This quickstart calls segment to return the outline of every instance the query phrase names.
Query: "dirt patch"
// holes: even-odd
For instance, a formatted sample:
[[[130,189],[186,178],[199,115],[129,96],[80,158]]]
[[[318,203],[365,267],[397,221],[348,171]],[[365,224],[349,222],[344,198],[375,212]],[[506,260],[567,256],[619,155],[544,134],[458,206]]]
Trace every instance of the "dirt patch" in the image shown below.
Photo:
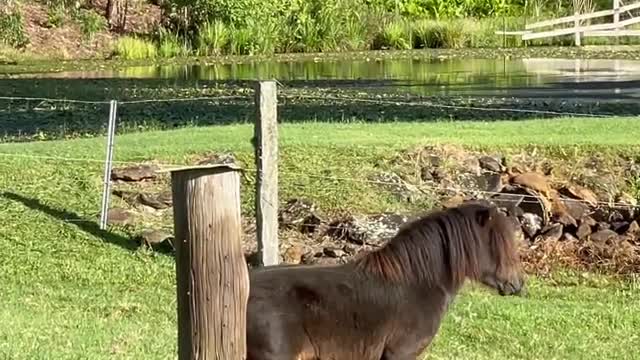
[[[25,21],[25,28],[30,43],[23,49],[27,53],[34,54],[41,58],[51,59],[52,58],[69,60],[73,59],[77,60],[84,59],[107,58],[113,50],[113,44],[118,36],[106,30],[95,33],[90,40],[83,35],[80,25],[67,14],[62,25],[58,27],[49,26],[48,15],[48,6],[41,4],[28,2],[22,5],[22,9]],[[161,11],[158,6],[144,2],[133,2],[127,16],[126,32],[144,34],[152,32],[160,22]],[[101,15],[105,14],[106,0],[94,0],[89,7]]]

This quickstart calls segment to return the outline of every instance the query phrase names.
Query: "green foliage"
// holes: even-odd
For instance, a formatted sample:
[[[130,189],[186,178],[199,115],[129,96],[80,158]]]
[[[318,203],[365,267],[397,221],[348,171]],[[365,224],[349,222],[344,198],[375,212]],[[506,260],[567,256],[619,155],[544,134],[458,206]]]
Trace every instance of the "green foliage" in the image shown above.
[[[188,42],[185,38],[180,36],[176,33],[170,32],[164,29],[160,29],[158,36],[158,45],[157,54],[161,57],[165,58],[180,57],[188,56],[190,54],[191,50]]]
[[[92,10],[81,9],[76,13],[75,18],[79,25],[84,36],[88,39],[92,39],[95,34],[106,29],[107,27],[107,22],[105,17]]]
[[[230,38],[230,30],[224,22],[220,20],[216,20],[212,22],[207,21],[203,25],[199,26],[197,33],[196,43],[198,54],[206,56],[209,55],[219,55],[223,53],[229,44]]]
[[[402,19],[397,19],[389,22],[384,25],[380,33],[376,37],[373,45],[375,49],[387,49],[405,50],[413,48],[413,30],[411,24]]]
[[[59,6],[50,6],[47,10],[47,26],[52,28],[56,28],[61,27],[64,23],[66,16],[65,12],[63,7]]]
[[[125,36],[118,39],[115,44],[114,55],[126,60],[151,59],[157,57],[157,50],[155,44],[152,42],[141,38],[130,36]]]
[[[16,6],[0,9],[0,43],[16,48],[21,48],[27,45],[29,41],[25,28],[23,16],[21,10]]]

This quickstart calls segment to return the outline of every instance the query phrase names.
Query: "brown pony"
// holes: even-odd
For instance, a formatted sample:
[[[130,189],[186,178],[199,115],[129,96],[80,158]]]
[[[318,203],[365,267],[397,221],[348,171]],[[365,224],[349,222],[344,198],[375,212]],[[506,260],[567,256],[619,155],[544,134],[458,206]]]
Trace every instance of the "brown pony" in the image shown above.
[[[285,265],[259,268],[250,271],[250,293],[247,317],[247,360],[403,360],[416,359],[428,346],[438,331],[444,314],[466,279],[477,281],[496,290],[502,295],[519,294],[525,285],[514,235],[514,223],[494,206],[477,203],[467,203],[458,207],[432,213],[405,226],[383,247],[345,264],[328,266],[307,266]]]

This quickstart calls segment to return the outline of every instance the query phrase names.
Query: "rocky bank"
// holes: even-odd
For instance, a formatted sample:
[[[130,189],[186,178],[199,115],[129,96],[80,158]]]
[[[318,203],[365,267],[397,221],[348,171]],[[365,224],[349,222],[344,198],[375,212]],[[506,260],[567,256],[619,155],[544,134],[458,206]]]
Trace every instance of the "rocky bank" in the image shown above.
[[[399,153],[384,170],[364,179],[408,202],[431,199],[435,208],[451,207],[466,201],[480,199],[489,200],[519,220],[522,251],[527,271],[543,274],[558,266],[621,273],[640,272],[640,214],[636,201],[624,179],[640,175],[640,168],[633,159],[618,158],[606,160],[595,155],[574,163],[552,160],[535,152],[520,153],[509,157],[498,154],[469,151],[453,146],[430,146]],[[345,262],[360,252],[374,249],[383,245],[403,224],[421,214],[382,213],[378,214],[354,214],[324,209],[307,199],[293,198],[282,202],[279,215],[282,262],[311,264]],[[113,169],[112,175],[115,185],[114,193],[126,206],[111,208],[109,218],[111,224],[128,228],[141,245],[172,251],[171,195],[167,179],[158,174],[159,166],[150,163]],[[244,216],[244,249],[249,263],[254,265],[256,244],[254,219]],[[209,154],[198,163],[235,162],[233,154]]]

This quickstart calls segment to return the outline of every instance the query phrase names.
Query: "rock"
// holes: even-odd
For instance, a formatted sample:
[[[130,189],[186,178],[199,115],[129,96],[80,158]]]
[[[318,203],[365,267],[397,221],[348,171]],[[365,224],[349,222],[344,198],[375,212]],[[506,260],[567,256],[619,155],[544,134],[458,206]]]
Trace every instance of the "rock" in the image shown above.
[[[611,239],[615,239],[618,238],[618,234],[615,231],[611,230],[602,230],[597,232],[590,235],[589,238],[592,241],[598,243],[604,243]]]
[[[560,240],[563,234],[563,225],[561,224],[553,224],[544,229],[541,233],[537,238],[541,241],[553,242],[558,241]]]
[[[505,186],[501,193],[491,197],[490,201],[500,207],[508,209],[511,214],[513,212],[512,207],[520,207],[524,213],[531,213],[539,216],[542,220],[542,227],[549,223],[549,205],[540,194],[530,189],[519,186]]]
[[[518,174],[512,177],[510,181],[512,184],[516,184],[539,192],[544,196],[548,196],[551,190],[546,176],[540,173],[534,172],[528,172],[526,173]]]
[[[560,196],[560,200],[564,206],[565,210],[566,210],[567,214],[571,215],[572,218],[576,219],[580,219],[590,211],[589,207],[582,202],[564,198]]]
[[[279,210],[279,222],[281,227],[286,228],[293,228],[302,233],[314,233],[323,221],[316,213],[316,206],[309,201],[295,198],[287,201],[284,207]]]
[[[360,245],[367,243],[377,245],[382,243],[395,235],[403,224],[409,221],[409,217],[393,213],[384,213],[382,214],[374,215],[363,217],[352,217],[337,220],[329,224],[327,234],[331,237],[337,240],[345,240]]]
[[[538,233],[543,227],[543,221],[541,217],[535,214],[530,213],[526,213],[521,217],[521,222],[522,228],[524,232],[530,239],[534,239]]]
[[[143,205],[151,207],[157,210],[165,209],[171,207],[172,205],[171,193],[169,191],[169,196],[165,193],[157,195],[150,194],[146,193],[140,193],[137,198],[138,202]]]
[[[625,235],[635,238],[639,236],[640,234],[640,226],[637,221],[634,221],[630,223]]]
[[[562,187],[559,191],[564,195],[576,199],[584,201],[591,206],[595,208],[598,204],[598,200],[594,192],[584,187],[576,185],[569,185]]]
[[[497,159],[493,157],[489,156],[483,156],[478,159],[480,167],[485,170],[491,171],[497,173],[499,173],[503,171],[503,167],[500,161]]]
[[[112,192],[112,194],[119,197],[124,200],[127,204],[134,206],[137,204],[139,193],[134,191],[119,190],[115,189]]]
[[[303,246],[298,244],[294,244],[285,251],[283,255],[283,262],[289,264],[299,264],[302,262],[302,258],[305,253],[305,250]]]
[[[615,231],[618,234],[625,234],[628,229],[631,223],[624,221],[621,222],[615,222],[611,224],[611,230]]]
[[[168,249],[175,250],[173,243],[171,241],[173,235],[163,230],[145,229],[140,233],[139,237],[142,244],[146,246],[151,248],[155,248],[166,244]]]
[[[107,223],[110,225],[123,226],[134,225],[134,218],[133,213],[125,209],[119,208],[113,208],[108,210],[107,217]]]
[[[564,233],[562,239],[560,240],[565,241],[578,241],[578,239],[571,234],[569,233]]]
[[[413,203],[423,196],[422,192],[415,186],[406,182],[397,174],[390,172],[385,172],[373,176],[370,180],[377,182],[388,191],[395,195],[398,199],[412,203]]]
[[[478,189],[485,192],[496,193],[500,192],[503,189],[504,185],[502,182],[502,178],[500,174],[494,174],[486,172],[475,178]]]
[[[432,167],[422,167],[421,170],[421,180],[424,182],[434,181],[435,179],[434,174],[431,168]]]
[[[220,154],[212,153],[207,155],[202,159],[197,162],[196,165],[206,165],[229,164],[236,164],[236,159],[234,155],[230,153],[224,153]]]
[[[582,216],[584,217],[580,218],[580,223],[586,223],[588,226],[593,227],[598,225],[598,221],[597,223],[596,220],[589,216]]]
[[[632,196],[623,192],[616,195],[615,200],[618,210],[626,220],[630,221],[634,219],[637,213],[636,208],[637,204],[637,200]]]
[[[141,165],[137,166],[130,166],[122,168],[116,168],[112,169],[111,175],[111,179],[115,181],[119,180],[123,181],[136,182],[149,179],[155,179],[157,176],[156,172],[158,169],[158,167],[154,165]]]
[[[342,257],[346,255],[346,252],[341,249],[339,249],[331,247],[326,247],[323,249],[323,253],[327,256],[334,258],[338,258]]]
[[[578,239],[582,240],[589,236],[592,232],[591,226],[585,222],[581,222],[576,232],[576,235]]]
[[[444,208],[451,208],[456,207],[460,205],[465,202],[465,197],[462,195],[458,194],[445,200],[441,203]]]
[[[577,228],[577,223],[575,219],[570,215],[568,213],[564,213],[554,218],[554,221],[566,227],[572,227]]]
[[[605,222],[597,222],[596,226],[596,230],[598,231],[610,229],[611,227],[611,225],[609,223]]]

